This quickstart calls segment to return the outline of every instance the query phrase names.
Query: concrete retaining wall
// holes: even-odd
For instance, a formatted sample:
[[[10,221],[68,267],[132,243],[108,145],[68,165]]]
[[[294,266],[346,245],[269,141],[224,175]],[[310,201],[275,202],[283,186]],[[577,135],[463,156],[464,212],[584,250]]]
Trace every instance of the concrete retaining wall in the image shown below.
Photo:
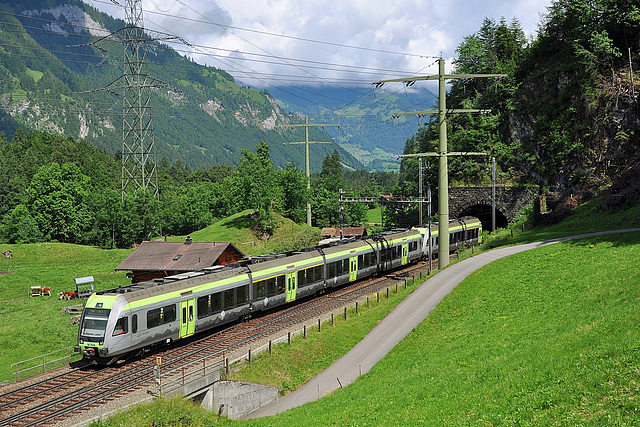
[[[221,415],[225,415],[231,419],[239,419],[252,412],[264,405],[278,398],[279,392],[277,387],[249,383],[237,381],[219,381],[213,384],[213,404],[211,410]]]

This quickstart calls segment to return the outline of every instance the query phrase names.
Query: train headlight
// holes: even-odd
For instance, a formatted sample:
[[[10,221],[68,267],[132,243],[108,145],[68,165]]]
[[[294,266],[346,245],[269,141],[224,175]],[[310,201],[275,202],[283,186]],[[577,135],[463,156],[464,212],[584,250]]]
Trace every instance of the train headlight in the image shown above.
[[[103,345],[104,343],[104,341],[100,341],[99,344],[99,345]]]
[[[79,342],[80,344],[84,344],[84,340],[80,339]]]

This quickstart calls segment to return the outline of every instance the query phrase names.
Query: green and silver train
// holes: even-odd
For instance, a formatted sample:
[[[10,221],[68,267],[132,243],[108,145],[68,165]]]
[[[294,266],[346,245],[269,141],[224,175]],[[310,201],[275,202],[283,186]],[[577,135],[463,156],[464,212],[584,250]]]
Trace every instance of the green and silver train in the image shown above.
[[[364,278],[383,273],[423,258],[428,254],[428,229],[419,227],[409,230],[395,230],[355,240],[346,240],[293,252],[255,257],[222,267],[218,266],[97,292],[89,298],[82,315],[75,350],[96,363],[107,364],[124,357],[142,352],[156,345],[181,339],[291,302],[312,295]],[[450,224],[452,250],[463,244],[476,244],[482,227],[478,219],[467,217]],[[437,248],[437,230],[431,229],[431,244]]]

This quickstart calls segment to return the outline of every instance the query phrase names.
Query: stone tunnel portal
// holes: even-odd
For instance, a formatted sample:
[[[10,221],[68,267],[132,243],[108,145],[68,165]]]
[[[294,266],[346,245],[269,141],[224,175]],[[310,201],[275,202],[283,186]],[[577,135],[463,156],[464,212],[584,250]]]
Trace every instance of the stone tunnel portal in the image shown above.
[[[492,219],[491,205],[481,204],[473,205],[466,208],[460,213],[460,217],[467,216],[476,216],[482,223],[483,230],[491,231]],[[508,221],[505,215],[496,207],[496,228],[504,228],[508,226]]]

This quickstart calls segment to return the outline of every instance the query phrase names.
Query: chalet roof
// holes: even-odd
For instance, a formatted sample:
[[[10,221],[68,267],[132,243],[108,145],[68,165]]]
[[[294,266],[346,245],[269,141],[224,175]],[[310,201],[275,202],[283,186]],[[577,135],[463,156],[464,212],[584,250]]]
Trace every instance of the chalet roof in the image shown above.
[[[368,235],[364,227],[343,227],[343,237],[364,236]],[[322,228],[321,237],[340,237],[340,228],[328,227]]]
[[[124,260],[114,270],[137,271],[191,271],[213,266],[225,250],[231,250],[237,252],[241,258],[243,254],[231,242],[195,242],[188,239],[184,242],[150,241],[144,241]]]

